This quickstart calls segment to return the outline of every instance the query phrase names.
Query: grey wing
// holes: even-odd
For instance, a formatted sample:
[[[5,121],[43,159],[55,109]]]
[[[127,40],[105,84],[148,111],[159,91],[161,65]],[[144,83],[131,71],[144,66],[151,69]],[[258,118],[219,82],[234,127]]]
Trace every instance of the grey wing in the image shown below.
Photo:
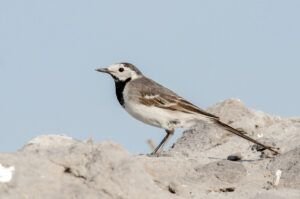
[[[215,119],[219,120],[219,117],[207,112],[204,110],[194,105],[183,98],[179,96],[174,92],[167,88],[147,78],[142,78],[137,85],[139,85],[139,89],[136,89],[141,93],[138,93],[139,98],[139,102],[147,106],[155,106],[166,109],[174,111],[180,111],[185,113],[196,114],[200,114]]]

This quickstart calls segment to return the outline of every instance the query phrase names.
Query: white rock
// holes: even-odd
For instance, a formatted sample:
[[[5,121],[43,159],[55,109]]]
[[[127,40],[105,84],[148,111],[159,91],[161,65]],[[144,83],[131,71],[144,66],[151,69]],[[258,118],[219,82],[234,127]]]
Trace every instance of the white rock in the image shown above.
[[[14,166],[6,167],[5,167],[0,164],[0,183],[6,183],[11,181],[13,174],[14,170],[15,170]]]

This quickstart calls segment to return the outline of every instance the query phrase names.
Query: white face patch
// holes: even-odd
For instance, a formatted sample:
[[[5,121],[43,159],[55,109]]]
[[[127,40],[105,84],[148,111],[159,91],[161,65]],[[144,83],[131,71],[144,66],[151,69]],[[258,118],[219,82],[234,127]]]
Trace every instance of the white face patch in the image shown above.
[[[134,71],[131,68],[127,67],[126,67],[122,64],[113,64],[106,69],[108,69],[110,74],[117,78],[118,80],[123,81],[128,80],[126,79],[131,78],[133,80],[139,77],[139,75]]]

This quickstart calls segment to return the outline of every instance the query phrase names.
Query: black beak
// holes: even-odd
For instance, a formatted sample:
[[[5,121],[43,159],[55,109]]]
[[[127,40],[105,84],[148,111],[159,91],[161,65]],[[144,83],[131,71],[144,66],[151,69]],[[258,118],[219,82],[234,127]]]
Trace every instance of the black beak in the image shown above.
[[[99,68],[94,70],[96,70],[96,71],[104,73],[108,73],[109,74],[110,73],[108,69],[106,68]]]

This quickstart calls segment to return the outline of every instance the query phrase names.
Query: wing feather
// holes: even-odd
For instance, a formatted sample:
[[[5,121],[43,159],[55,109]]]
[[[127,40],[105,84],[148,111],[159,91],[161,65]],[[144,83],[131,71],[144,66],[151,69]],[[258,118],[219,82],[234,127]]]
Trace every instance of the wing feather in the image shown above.
[[[195,114],[199,114],[204,115],[211,118],[218,119],[218,117],[203,110],[189,102],[182,98],[175,95],[167,95],[165,94],[161,95],[155,94],[157,95],[152,95],[149,93],[141,93],[141,97],[139,98],[140,102],[141,103],[147,106],[155,106],[160,108],[167,109],[173,111],[179,111],[184,113]]]
[[[128,84],[132,84],[137,89],[132,89],[131,92],[127,93],[129,98],[136,99],[141,103],[147,106],[154,106],[165,109],[173,111],[179,111],[184,113],[193,114],[200,114],[208,117],[214,119],[218,119],[220,118],[194,105],[183,98],[177,95],[176,93],[169,89],[146,77],[140,78],[132,81]]]

